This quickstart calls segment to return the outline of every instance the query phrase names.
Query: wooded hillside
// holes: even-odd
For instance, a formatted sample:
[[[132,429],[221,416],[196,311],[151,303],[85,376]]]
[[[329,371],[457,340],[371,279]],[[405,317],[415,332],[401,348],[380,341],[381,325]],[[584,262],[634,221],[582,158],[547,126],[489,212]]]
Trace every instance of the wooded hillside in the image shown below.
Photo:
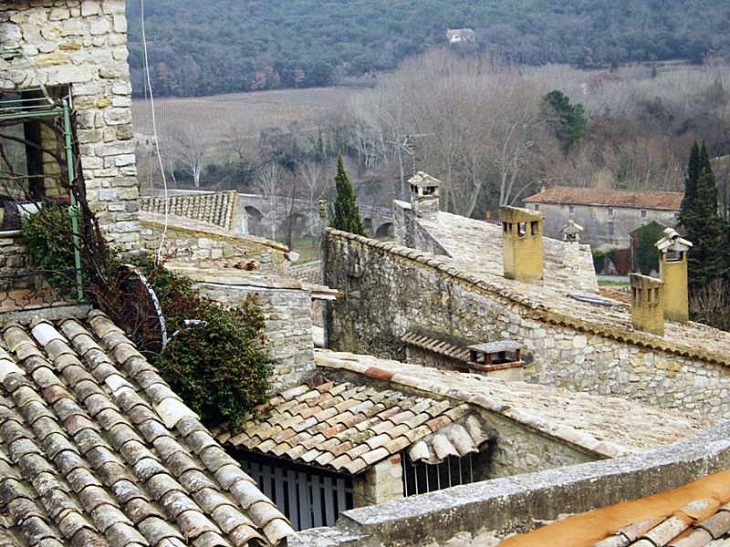
[[[404,58],[438,44],[446,44],[446,28],[470,27],[476,31],[478,49],[502,54],[506,59],[527,64],[566,63],[587,67],[627,62],[678,59],[698,61],[708,54],[730,54],[730,3],[725,0],[614,0],[602,2],[591,0],[315,0],[155,0],[146,4],[147,26],[153,84],[159,95],[191,96],[240,91],[331,85],[347,78],[367,78],[375,72],[393,69]],[[130,58],[136,91],[142,91],[139,1],[128,0],[130,29]]]

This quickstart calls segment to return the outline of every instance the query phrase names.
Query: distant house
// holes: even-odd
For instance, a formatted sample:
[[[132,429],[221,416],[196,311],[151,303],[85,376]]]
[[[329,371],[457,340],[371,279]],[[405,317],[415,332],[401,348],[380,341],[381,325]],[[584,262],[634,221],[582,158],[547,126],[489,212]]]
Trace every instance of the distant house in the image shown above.
[[[631,244],[630,233],[640,227],[655,221],[665,226],[675,227],[683,196],[682,192],[606,190],[555,186],[525,199],[526,207],[532,210],[542,212],[545,218],[545,235],[549,237],[560,238],[562,229],[571,219],[585,228],[580,239],[595,248],[628,248]]]
[[[461,29],[447,29],[447,37],[449,44],[456,45],[460,45],[471,44],[476,42],[476,34],[472,29],[468,28]]]

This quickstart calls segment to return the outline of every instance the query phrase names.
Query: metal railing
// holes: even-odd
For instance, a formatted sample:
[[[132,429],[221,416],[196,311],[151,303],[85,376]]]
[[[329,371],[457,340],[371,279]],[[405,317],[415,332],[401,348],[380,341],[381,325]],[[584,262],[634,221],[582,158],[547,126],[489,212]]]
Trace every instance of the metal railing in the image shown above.
[[[76,268],[70,268],[66,270],[35,270],[13,273],[0,274],[0,312],[15,311],[44,308],[62,305],[79,304],[76,282]]]

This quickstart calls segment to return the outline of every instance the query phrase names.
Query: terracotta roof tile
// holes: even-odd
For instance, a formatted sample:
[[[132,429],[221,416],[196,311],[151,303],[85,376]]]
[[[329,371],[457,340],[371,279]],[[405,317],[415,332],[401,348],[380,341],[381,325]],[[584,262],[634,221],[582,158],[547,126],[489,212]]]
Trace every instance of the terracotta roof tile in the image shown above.
[[[601,189],[567,187],[563,185],[544,189],[539,193],[524,199],[528,203],[549,203],[583,205],[591,205],[645,209],[680,210],[683,196],[682,192],[654,191],[599,190]]]
[[[216,225],[227,230],[232,230],[238,206],[238,196],[235,191],[225,192],[162,197],[154,197],[144,196],[139,198],[140,210],[142,211],[160,214],[165,214],[166,209],[169,214]]]
[[[407,394],[401,391],[370,383],[359,385],[347,382],[328,382],[314,389],[298,386],[274,397],[259,410],[269,409],[268,413],[253,413],[261,417],[244,423],[245,433],[230,436],[224,428],[217,432],[218,438],[226,440],[229,445],[277,457],[284,457],[307,464],[352,473],[360,472],[381,460],[405,450],[415,442],[425,438],[429,444],[433,441],[433,433],[457,420],[469,418],[479,423],[480,419],[469,413],[469,405]],[[479,431],[480,439],[469,442],[462,440],[461,444],[470,449],[481,440],[483,432]],[[332,398],[320,396],[320,391],[325,389]],[[432,449],[430,459],[436,458]]]
[[[32,537],[52,545],[118,546],[156,544],[166,539],[176,544],[186,541],[199,545],[244,544],[264,540],[276,545],[293,531],[282,514],[224,450],[121,331],[104,315],[93,311],[86,318],[8,326],[1,335],[8,350],[0,348],[3,374],[0,380],[0,510],[10,517],[11,527],[0,526],[0,543],[5,544],[4,534]],[[265,509],[257,513],[247,510],[254,501]],[[228,523],[236,522],[236,534]],[[225,503],[225,513],[218,510]]]

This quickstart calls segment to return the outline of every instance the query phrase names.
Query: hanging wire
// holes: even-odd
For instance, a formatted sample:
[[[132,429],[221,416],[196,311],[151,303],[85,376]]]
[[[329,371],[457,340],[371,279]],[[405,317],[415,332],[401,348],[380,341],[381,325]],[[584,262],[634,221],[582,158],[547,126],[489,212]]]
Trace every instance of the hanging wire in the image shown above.
[[[144,75],[146,86],[146,92],[149,96],[155,150],[157,156],[161,174],[163,186],[164,202],[164,225],[157,253],[157,263],[161,261],[163,248],[167,234],[169,219],[169,210],[168,189],[164,166],[160,150],[153,91],[151,81],[145,23],[145,13],[144,0],[140,0],[141,29],[143,50]]]

